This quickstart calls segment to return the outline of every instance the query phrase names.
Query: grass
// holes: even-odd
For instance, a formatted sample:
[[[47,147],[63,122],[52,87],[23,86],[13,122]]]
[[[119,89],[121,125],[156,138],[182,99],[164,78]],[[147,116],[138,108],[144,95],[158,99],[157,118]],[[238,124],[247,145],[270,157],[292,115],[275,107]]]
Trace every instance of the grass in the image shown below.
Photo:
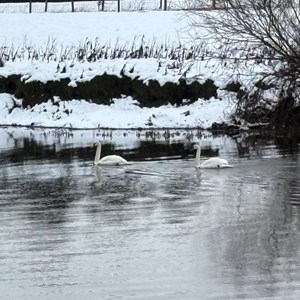
[[[88,38],[77,46],[57,46],[55,39],[49,39],[45,48],[37,48],[31,45],[26,44],[26,42],[21,46],[9,45],[11,46],[5,45],[0,46],[0,61],[5,64],[6,61],[23,61],[27,60],[42,61],[55,61],[59,62],[70,61],[76,61],[81,62],[85,61],[90,62],[94,62],[105,59],[127,59],[131,58],[140,59],[146,59],[150,58],[157,59],[166,59],[179,62],[182,62],[186,60],[194,60],[201,57],[209,52],[203,45],[187,47],[179,42],[177,44],[159,43],[153,38],[150,42],[146,42],[143,35],[142,37],[135,37],[131,43],[127,43],[121,44],[118,40],[113,44],[109,42],[104,44],[99,43],[97,39],[93,41]]]
[[[151,41],[146,41],[144,36],[137,36],[130,42],[126,42],[122,44],[118,40],[114,43],[109,42],[102,44],[96,39],[93,41],[87,38],[83,42],[76,46],[63,46],[59,47],[56,42],[55,38],[49,38],[45,48],[37,47],[27,44],[24,38],[24,45],[4,45],[0,46],[0,60],[4,65],[6,61],[23,61],[27,60],[38,61],[52,61],[63,62],[67,61],[90,62],[94,62],[106,59],[112,60],[115,59],[128,59],[132,58],[139,59],[164,59],[173,61],[173,65],[187,61],[199,61],[208,60],[213,58],[217,58],[221,60],[227,60],[237,64],[243,61],[256,61],[257,64],[262,63],[264,59],[269,61],[272,57],[266,55],[262,56],[262,51],[259,47],[234,49],[227,47],[223,47],[213,50],[209,44],[204,42],[198,43],[194,45],[187,45],[180,42],[169,44],[168,42],[158,43],[154,37]]]

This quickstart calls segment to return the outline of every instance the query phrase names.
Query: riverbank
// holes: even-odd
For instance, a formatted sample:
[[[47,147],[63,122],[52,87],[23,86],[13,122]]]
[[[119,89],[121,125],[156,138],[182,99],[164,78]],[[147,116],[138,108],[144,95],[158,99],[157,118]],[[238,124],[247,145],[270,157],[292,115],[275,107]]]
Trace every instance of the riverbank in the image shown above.
[[[6,126],[57,127],[82,129],[107,128],[154,129],[172,128],[225,129],[233,127],[244,129],[265,125],[260,118],[250,123],[234,115],[239,97],[255,85],[253,78],[268,68],[265,64],[252,61],[242,64],[235,59],[242,56],[257,55],[253,49],[240,52],[228,48],[224,49],[213,40],[203,28],[199,28],[204,39],[195,43],[189,32],[189,23],[184,12],[143,11],[145,12],[101,13],[26,14],[18,13],[1,15],[0,26],[9,29],[0,34],[1,65],[0,70],[0,103],[1,107],[0,124]],[[275,91],[268,91],[269,97],[275,103]],[[219,60],[222,54],[228,55],[228,60]]]

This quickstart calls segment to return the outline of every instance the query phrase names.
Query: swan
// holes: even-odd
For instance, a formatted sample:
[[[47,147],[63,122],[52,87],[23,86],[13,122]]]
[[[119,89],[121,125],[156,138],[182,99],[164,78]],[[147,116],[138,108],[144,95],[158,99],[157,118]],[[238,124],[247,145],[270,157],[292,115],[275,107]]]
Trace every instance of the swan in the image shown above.
[[[130,164],[125,159],[120,156],[116,155],[109,155],[104,157],[100,159],[101,155],[101,143],[99,142],[97,142],[93,145],[97,146],[94,162],[95,165],[121,165]]]
[[[201,148],[199,144],[196,144],[192,147],[197,150],[196,155],[196,168],[232,168],[231,164],[230,166],[227,160],[220,158],[216,157],[210,158],[205,161],[201,164],[200,163]]]

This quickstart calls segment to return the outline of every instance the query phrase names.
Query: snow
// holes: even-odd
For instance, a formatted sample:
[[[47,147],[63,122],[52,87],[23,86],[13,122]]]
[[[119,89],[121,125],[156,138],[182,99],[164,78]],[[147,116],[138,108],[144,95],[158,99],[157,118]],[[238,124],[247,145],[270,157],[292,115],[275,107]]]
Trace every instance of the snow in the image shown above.
[[[71,57],[81,47],[86,47],[90,44],[97,46],[104,45],[108,49],[112,49],[117,45],[123,47],[137,46],[142,43],[149,46],[154,43],[158,45],[165,45],[170,48],[183,47],[189,48],[194,43],[187,30],[188,22],[182,11],[140,11],[138,12],[120,12],[35,13],[31,14],[21,13],[1,13],[0,24],[1,28],[6,28],[0,32],[0,50],[19,52],[15,60],[5,61],[4,67],[0,67],[0,76],[19,74],[25,82],[37,80],[43,82],[65,78],[71,78],[70,86],[76,86],[77,82],[90,80],[96,76],[106,73],[119,76],[122,69],[127,76],[134,78],[138,77],[146,83],[151,79],[155,79],[162,85],[168,82],[177,82],[184,75],[188,81],[196,80],[203,83],[208,78],[213,80],[219,86],[218,97],[207,100],[199,99],[194,103],[178,107],[167,105],[157,108],[140,108],[136,100],[125,96],[120,99],[111,99],[111,105],[99,105],[91,103],[87,99],[62,101],[58,98],[35,106],[23,109],[19,107],[12,109],[14,96],[0,93],[0,125],[11,125],[75,128],[126,128],[130,129],[143,128],[197,128],[208,129],[215,123],[229,122],[230,115],[234,110],[236,103],[235,95],[221,90],[229,82],[234,81],[235,77],[231,66],[224,67],[218,60],[214,59],[194,62],[179,60],[179,66],[171,67],[172,62],[163,52],[158,58],[140,59],[125,58],[113,59],[101,59],[94,62],[78,61]],[[32,49],[42,53],[47,53],[51,50],[55,54],[48,59],[32,59]],[[253,68],[262,68],[255,66],[248,66],[247,71],[238,79],[247,82],[253,74]],[[62,53],[69,53],[64,56],[62,60]]]
[[[55,101],[56,105],[50,100],[46,103],[40,104],[33,107],[24,109],[20,108],[16,108],[9,113],[9,108],[12,104],[11,96],[7,94],[1,94],[1,112],[0,116],[2,125],[8,125],[12,124],[17,125],[25,125],[51,127],[60,127],[78,129],[95,128],[129,129],[149,128],[209,128],[213,122],[217,122],[221,123],[226,120],[226,115],[231,112],[231,105],[224,107],[225,100],[221,102],[219,99],[201,100],[187,106],[176,107],[169,105],[153,108],[140,108],[137,101],[129,97],[118,99],[113,99],[111,105],[99,105],[82,100],[59,101],[59,99]]]
[[[182,38],[180,34],[187,23],[180,18],[183,13],[171,11],[149,11],[145,12],[122,12],[118,13],[112,12],[89,12],[67,13],[43,13],[35,14],[13,13],[11,14],[7,13],[1,14],[0,23],[1,27],[6,29],[1,31],[0,40],[0,45],[10,45],[14,43],[15,47],[25,44],[43,48],[47,47],[49,42],[59,45],[77,45],[84,42],[87,38],[92,41],[96,39],[101,43],[112,43],[113,46],[118,40],[121,43],[130,43],[136,37],[144,35],[146,39],[151,41],[155,38],[159,42],[177,41]]]

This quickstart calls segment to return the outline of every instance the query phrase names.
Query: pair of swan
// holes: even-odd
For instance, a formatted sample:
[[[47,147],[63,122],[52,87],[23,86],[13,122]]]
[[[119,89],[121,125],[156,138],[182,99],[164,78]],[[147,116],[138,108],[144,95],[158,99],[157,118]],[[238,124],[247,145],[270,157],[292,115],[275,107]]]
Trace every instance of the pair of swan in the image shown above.
[[[196,163],[195,167],[198,168],[231,168],[233,167],[229,164],[227,160],[218,157],[210,158],[205,161],[201,164],[200,161],[201,152],[201,148],[199,144],[195,144],[193,149],[197,150],[195,163]],[[131,163],[129,162],[120,156],[116,155],[109,155],[102,158],[100,158],[101,156],[101,144],[102,143],[98,142],[94,144],[98,146],[97,147],[94,162],[95,165],[126,165]]]

